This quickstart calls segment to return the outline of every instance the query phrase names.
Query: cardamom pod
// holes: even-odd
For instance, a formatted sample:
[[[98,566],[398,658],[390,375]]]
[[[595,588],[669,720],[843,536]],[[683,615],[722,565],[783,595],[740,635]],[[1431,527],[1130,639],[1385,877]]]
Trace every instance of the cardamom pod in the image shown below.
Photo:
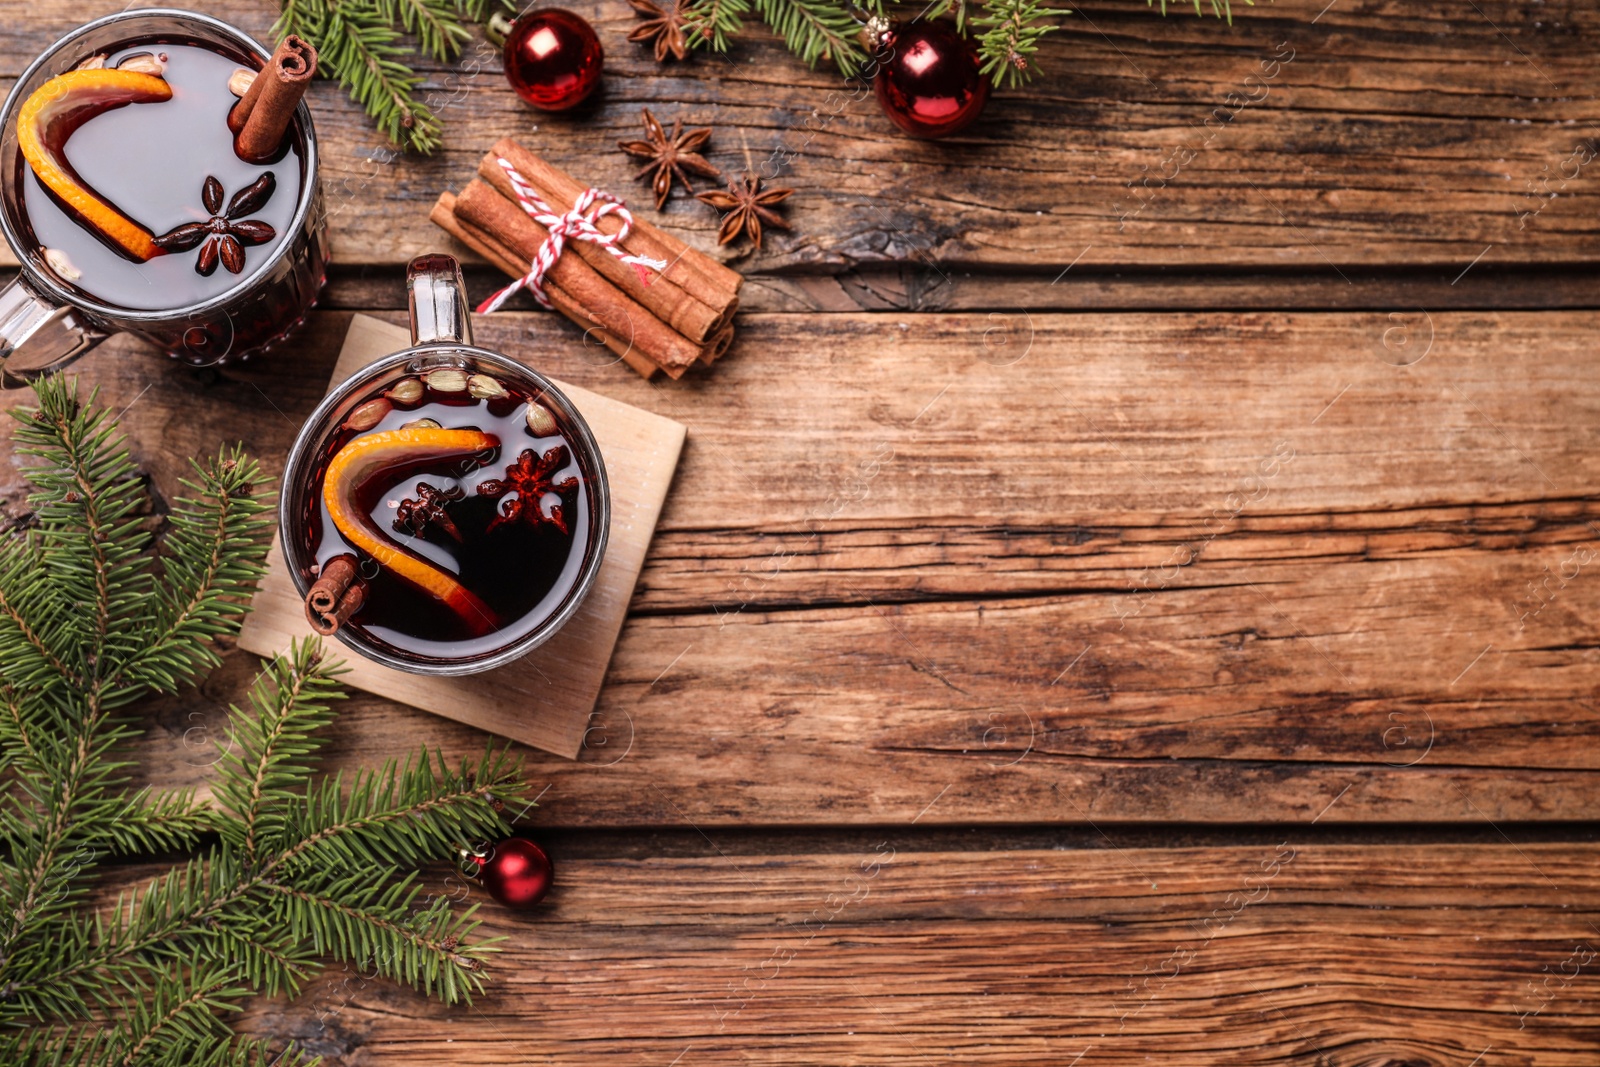
[[[421,428],[434,429],[441,428],[441,424],[432,418],[423,417],[413,420],[407,422],[402,425],[401,429],[417,429]]]
[[[42,253],[45,263],[53,273],[64,280],[69,281],[77,281],[81,276],[81,271],[74,265],[66,252],[60,249],[52,248],[44,248]]]
[[[257,76],[257,72],[246,68],[239,68],[233,72],[228,81],[227,86],[230,93],[241,98],[248,92]]]
[[[354,409],[343,424],[343,428],[359,431],[364,431],[374,428],[392,409],[392,404],[385,398],[376,398],[360,405]]]
[[[126,57],[119,62],[116,69],[159,76],[163,76],[167,64],[162,57],[148,52],[140,52]]]
[[[453,368],[440,368],[429,371],[422,377],[429,388],[439,392],[456,393],[466,391],[468,383],[468,376],[465,371]]]
[[[508,390],[495,378],[482,374],[474,374],[468,380],[467,387],[471,396],[480,399],[492,399],[509,395]]]
[[[422,399],[424,388],[422,382],[414,378],[406,378],[396,383],[384,394],[396,403],[407,404],[415,403]]]
[[[536,402],[530,401],[526,413],[526,420],[529,430],[539,437],[548,437],[558,433],[558,425],[552,413],[544,406]]]

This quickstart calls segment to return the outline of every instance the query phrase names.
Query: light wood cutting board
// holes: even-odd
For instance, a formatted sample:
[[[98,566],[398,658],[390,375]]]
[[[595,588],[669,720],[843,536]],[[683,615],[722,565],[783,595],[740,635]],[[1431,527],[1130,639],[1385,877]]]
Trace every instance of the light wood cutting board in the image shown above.
[[[331,651],[342,654],[350,671],[341,678],[344,683],[569,758],[576,759],[687,433],[682,424],[565,383],[557,382],[591,427],[607,467],[612,509],[607,551],[595,584],[576,615],[547,642],[516,663],[481,674],[456,678],[425,677],[397,671],[366,660],[334,638],[326,639]],[[262,581],[240,635],[239,646],[266,657],[284,651],[293,639],[313,634],[275,538],[268,558],[269,572]],[[378,358],[410,346],[407,329],[358,314],[352,320],[329,388]]]

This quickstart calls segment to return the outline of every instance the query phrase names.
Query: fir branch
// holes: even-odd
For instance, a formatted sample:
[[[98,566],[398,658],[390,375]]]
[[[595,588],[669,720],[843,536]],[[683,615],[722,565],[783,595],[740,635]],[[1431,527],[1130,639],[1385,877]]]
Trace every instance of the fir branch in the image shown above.
[[[503,834],[507,828],[499,813],[508,800],[519,807],[524,800],[517,780],[521,765],[508,750],[491,747],[475,769],[463,762],[460,772],[451,774],[439,753],[437,774],[427,749],[397,772],[392,763],[377,772],[360,773],[347,792],[337,776],[299,798],[287,818],[295,837],[278,851],[268,866],[275,868],[306,861],[322,866],[423,863],[454,847]]]
[[[407,32],[416,36],[423,52],[440,62],[446,62],[460,54],[463,42],[471,35],[455,16],[460,12],[460,0],[373,0],[373,9],[391,25],[398,23]]]
[[[319,70],[336,79],[377,123],[379,129],[395,143],[427,155],[440,145],[441,122],[413,95],[424,79],[399,59],[406,51],[395,43],[401,34],[376,5],[380,0],[286,0],[274,29],[275,35],[299,34],[318,49]]]
[[[1031,78],[1039,69],[1031,59],[1038,50],[1040,40],[1058,27],[1045,21],[1050,18],[1067,14],[1037,0],[988,0],[982,14],[972,19],[972,26],[977,31],[981,73],[989,76],[996,87],[1016,87]]]
[[[50,768],[34,740],[29,714],[17,689],[9,683],[0,686],[0,751],[6,767],[19,766],[24,773],[33,774],[48,773]]]
[[[1231,0],[1207,0],[1214,16],[1224,20],[1231,25],[1232,21]],[[1193,0],[1195,15],[1203,17],[1204,13],[1201,0]],[[1159,0],[1159,11],[1164,16],[1167,12],[1167,0]],[[1158,0],[1147,0],[1147,7],[1154,7]],[[1244,0],[1247,6],[1253,6],[1253,0]]]
[[[708,48],[719,53],[727,52],[730,39],[743,32],[743,20],[750,12],[749,0],[682,0],[682,11],[685,21],[685,39],[691,48]]]
[[[193,463],[199,481],[182,481],[196,496],[179,501],[170,516],[162,580],[155,598],[156,609],[153,627],[140,636],[138,657],[120,667],[107,686],[127,684],[169,692],[219,662],[209,643],[212,637],[231,632],[247,607],[242,596],[265,571],[266,535],[273,523],[270,505],[255,498],[254,487],[262,480],[257,464],[236,448],[224,451],[207,464]]]
[[[241,850],[248,864],[255,864],[265,809],[289,800],[291,788],[310,773],[313,755],[323,742],[313,733],[332,722],[331,701],[343,698],[333,682],[340,669],[322,664],[319,643],[308,641],[295,643],[288,656],[275,659],[262,671],[248,697],[254,713],[249,715],[230,705],[230,738],[217,764],[218,780],[213,789],[218,800],[237,820],[224,825],[223,836]]]
[[[91,701],[97,704],[108,694],[99,679],[109,664],[137,649],[131,632],[139,613],[134,609],[146,600],[152,579],[141,561],[150,539],[136,511],[144,496],[125,442],[106,411],[95,406],[97,391],[81,404],[75,384],[53,377],[36,386],[39,407],[14,413],[21,424],[16,432],[19,455],[40,461],[27,470],[37,491],[29,497],[39,522],[41,551],[61,599],[76,605],[68,617],[83,620],[75,658],[83,659],[78,671],[93,679]],[[122,693],[122,703],[135,694]]]
[[[224,1016],[255,991],[297,993],[324,965],[318,952],[376,960],[382,972],[453,1003],[481,989],[493,939],[470,940],[479,922],[439,896],[419,905],[416,874],[400,868],[505,830],[503,800],[520,795],[514,760],[494,751],[454,773],[427,751],[405,764],[312,785],[308,780],[336,692],[334,667],[311,641],[272,661],[252,689],[248,710],[230,709],[232,736],[217,764],[216,808],[197,803],[193,791],[129,790],[117,750],[135,731],[114,709],[144,693],[173,689],[216,661],[211,639],[236,630],[243,596],[260,571],[267,505],[254,496],[260,472],[238,451],[219,453],[175,505],[159,567],[141,513],[143,487],[113,420],[62,380],[39,384],[39,408],[19,415],[18,448],[31,457],[38,528],[0,545],[0,790],[0,1024],[26,1027],[26,1036],[0,1037],[0,1063],[105,1067],[143,1063],[267,1067],[267,1045],[233,1039]],[[209,849],[91,915],[84,906],[101,853],[193,848],[211,830],[219,837]]]
[[[479,923],[474,919],[475,905],[457,916],[446,898],[435,898],[422,913],[411,913],[418,891],[414,873],[390,882],[385,869],[364,867],[353,870],[341,878],[316,878],[311,888],[267,882],[264,889],[277,900],[272,919],[334,958],[374,969],[379,975],[410,985],[449,1004],[467,1001],[484,987],[483,960],[492,949],[487,942],[464,943]]]
[[[237,1007],[236,1002],[250,991],[237,984],[234,968],[195,957],[186,966],[180,965],[159,976],[148,1003],[139,1001],[128,1014],[127,1026],[117,1034],[119,1049],[107,1067],[134,1067],[148,1054],[169,1057],[197,1046],[201,1048],[226,1042],[228,1035],[215,1012]]]
[[[399,44],[402,34],[413,35],[422,52],[440,64],[456,60],[471,35],[465,21],[485,22],[493,9],[516,10],[515,0],[280,0],[280,14],[273,31],[280,37],[294,32],[318,48],[320,73],[337,80],[395,144],[427,155],[440,146],[441,121],[416,95],[424,80],[407,61],[409,49]]]
[[[44,555],[31,533],[0,558],[0,674],[11,687],[41,690],[60,682],[70,687],[80,684],[79,674],[69,666],[55,648],[70,641],[71,611],[63,608],[53,589],[37,580],[49,567]]]
[[[103,837],[111,850],[124,855],[171,851],[194,847],[204,835],[217,831],[220,821],[216,812],[208,803],[195,801],[195,790],[176,790],[152,795],[152,790],[146,788],[120,798],[102,822]]]
[[[861,27],[845,4],[836,0],[753,0],[756,12],[801,60],[814,69],[819,61],[831,59],[845,77],[853,76],[868,57],[857,37]]]

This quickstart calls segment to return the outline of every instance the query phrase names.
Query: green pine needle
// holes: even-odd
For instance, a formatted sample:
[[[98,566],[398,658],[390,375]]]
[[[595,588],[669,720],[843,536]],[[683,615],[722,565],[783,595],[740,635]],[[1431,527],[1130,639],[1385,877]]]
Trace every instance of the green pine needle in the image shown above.
[[[426,80],[407,62],[411,50],[401,42],[404,35],[413,36],[420,51],[439,64],[455,60],[471,35],[467,22],[485,22],[493,9],[515,10],[515,0],[280,0],[280,14],[273,31],[277,37],[296,33],[317,48],[319,73],[337,80],[397,146],[428,155],[441,145],[442,122],[418,95]]]
[[[755,10],[773,31],[783,38],[788,48],[810,67],[815,68],[819,61],[831,60],[846,77],[854,75],[867,58],[864,46],[858,38],[861,27],[847,4],[828,0],[753,0]]]
[[[743,18],[750,14],[749,0],[682,0],[682,9],[685,16],[685,37],[691,48],[707,48],[720,53],[726,52],[731,39],[743,32]]]
[[[977,35],[981,72],[989,76],[996,87],[1016,87],[1030,79],[1039,70],[1032,58],[1038,49],[1040,40],[1059,27],[1046,20],[1067,14],[1035,0],[995,0],[985,5],[984,13],[972,18],[971,24]]]
[[[471,33],[468,22],[484,23],[496,9],[516,10],[516,0],[279,0],[280,14],[274,28],[275,35],[298,34],[318,48],[320,73],[336,80],[374,120],[379,130],[402,148],[429,155],[442,145],[442,121],[426,103],[425,78],[410,64],[413,50],[441,64],[456,61]],[[869,58],[860,37],[862,13],[928,20],[952,14],[961,32],[973,31],[982,70],[998,88],[1018,87],[1040,70],[1035,58],[1042,38],[1057,30],[1068,11],[1047,0],[905,0],[892,6],[884,0],[664,0],[681,5],[689,47],[725,53],[753,15],[783,40],[786,47],[811,68],[830,61],[848,79],[864,68]],[[1204,14],[1204,4],[1218,17],[1232,23],[1231,0],[1193,0],[1196,14]],[[1166,13],[1167,0],[1146,0],[1147,5]]]
[[[421,899],[416,867],[508,832],[502,811],[525,804],[515,760],[496,748],[454,770],[426,749],[405,763],[318,779],[315,772],[341,673],[311,640],[266,664],[243,709],[234,706],[212,770],[211,804],[196,803],[194,792],[130,789],[121,749],[139,727],[115,711],[149,692],[174,692],[217,663],[213,639],[234,633],[262,564],[270,511],[255,462],[233,449],[199,465],[159,536],[149,529],[148,495],[113,419],[68,381],[53,377],[37,384],[38,408],[18,413],[17,446],[35,488],[33,528],[0,544],[0,873],[0,1063],[28,1067],[103,1067],[154,1064],[261,1067],[315,1062],[298,1053],[234,1037],[228,1020],[254,995],[298,994],[333,958],[403,983],[452,1004],[481,991],[497,938],[480,938],[473,908],[459,909],[444,894]],[[188,851],[191,857],[97,912],[87,899],[105,857]]]

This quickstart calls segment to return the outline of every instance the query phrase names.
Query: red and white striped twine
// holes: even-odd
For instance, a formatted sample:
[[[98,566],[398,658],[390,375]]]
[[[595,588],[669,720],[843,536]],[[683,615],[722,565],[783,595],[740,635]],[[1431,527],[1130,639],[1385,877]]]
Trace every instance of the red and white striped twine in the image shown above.
[[[544,308],[552,308],[543,288],[544,276],[561,254],[568,238],[590,242],[604,248],[607,252],[635,269],[644,285],[651,284],[647,269],[660,273],[669,265],[665,261],[626,253],[619,245],[632,232],[633,220],[623,201],[607,192],[591,187],[584,191],[565,215],[559,215],[535,191],[509,161],[497,157],[497,163],[505,171],[522,209],[549,232],[538,250],[526,275],[493,294],[475,309],[481,314],[498,310],[518,289],[527,288]],[[616,214],[622,225],[617,233],[607,236],[594,224],[607,214]]]

